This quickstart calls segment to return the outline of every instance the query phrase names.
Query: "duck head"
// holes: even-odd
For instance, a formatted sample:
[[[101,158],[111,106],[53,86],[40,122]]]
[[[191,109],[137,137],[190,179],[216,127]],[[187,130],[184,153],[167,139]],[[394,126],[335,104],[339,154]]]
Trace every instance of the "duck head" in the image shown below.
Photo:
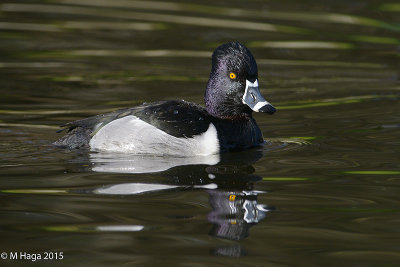
[[[276,110],[269,102],[264,99],[259,90],[258,75],[258,71],[256,62],[252,54],[248,48],[237,42],[230,42],[217,47],[212,56],[212,67],[205,94],[205,102],[208,112],[214,116],[222,118],[232,118],[250,115],[252,111],[273,114]]]

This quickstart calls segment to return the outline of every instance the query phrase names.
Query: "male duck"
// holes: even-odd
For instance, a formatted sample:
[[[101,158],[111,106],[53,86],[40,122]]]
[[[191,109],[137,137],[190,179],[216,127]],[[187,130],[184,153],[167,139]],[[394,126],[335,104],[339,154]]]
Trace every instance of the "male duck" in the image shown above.
[[[57,146],[68,148],[88,148],[93,151],[120,152],[139,154],[168,155],[184,156],[209,155],[232,150],[242,150],[259,145],[264,142],[262,134],[252,115],[252,111],[273,114],[276,110],[271,104],[264,99],[259,90],[258,81],[258,72],[256,62],[249,49],[237,42],[231,42],[219,46],[212,55],[212,67],[205,94],[206,109],[196,104],[179,100],[148,103],[135,107],[107,113],[68,123],[62,127],[68,129],[67,134],[53,144]]]

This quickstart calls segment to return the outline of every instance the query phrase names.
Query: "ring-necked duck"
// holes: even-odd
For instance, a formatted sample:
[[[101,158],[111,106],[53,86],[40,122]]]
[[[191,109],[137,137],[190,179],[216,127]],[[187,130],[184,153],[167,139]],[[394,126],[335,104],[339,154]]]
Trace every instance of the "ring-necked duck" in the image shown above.
[[[63,127],[68,130],[67,134],[54,143],[57,146],[73,149],[78,148],[88,148],[93,151],[123,152],[138,154],[171,155],[181,156],[210,155],[229,150],[242,150],[259,145],[264,142],[262,134],[252,115],[252,111],[261,112],[272,114],[276,111],[274,107],[264,99],[259,90],[257,64],[249,49],[237,42],[231,42],[219,46],[212,55],[212,67],[205,94],[205,100],[206,108],[193,103],[182,101],[163,101],[146,104],[131,108],[118,110],[110,113],[95,116],[65,124]]]

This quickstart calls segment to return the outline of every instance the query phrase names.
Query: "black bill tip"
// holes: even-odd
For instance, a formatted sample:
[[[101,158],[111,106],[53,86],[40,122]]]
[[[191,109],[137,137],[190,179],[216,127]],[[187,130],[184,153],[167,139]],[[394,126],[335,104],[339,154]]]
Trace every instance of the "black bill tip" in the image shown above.
[[[271,115],[275,113],[276,112],[276,108],[270,104],[266,104],[268,105],[265,105],[259,109],[259,112],[267,113]]]

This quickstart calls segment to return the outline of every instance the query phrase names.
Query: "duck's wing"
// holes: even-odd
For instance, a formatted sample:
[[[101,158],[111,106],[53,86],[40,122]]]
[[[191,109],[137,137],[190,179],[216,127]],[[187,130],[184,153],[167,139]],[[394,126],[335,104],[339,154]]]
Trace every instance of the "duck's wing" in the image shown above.
[[[132,108],[122,109],[112,112],[98,115],[75,121],[65,124],[60,132],[66,129],[67,133],[53,144],[61,147],[76,148],[88,147],[90,140],[96,132],[109,123],[124,117],[130,116],[134,116],[175,137],[192,137],[207,131],[210,123],[210,117],[205,109],[195,104],[183,101],[163,101],[161,102],[146,104]]]
[[[131,114],[150,124],[172,136],[177,137],[185,137],[189,138],[206,132],[211,122],[209,113],[202,107],[193,103],[182,101],[164,101],[147,105],[143,105],[133,109]]]

